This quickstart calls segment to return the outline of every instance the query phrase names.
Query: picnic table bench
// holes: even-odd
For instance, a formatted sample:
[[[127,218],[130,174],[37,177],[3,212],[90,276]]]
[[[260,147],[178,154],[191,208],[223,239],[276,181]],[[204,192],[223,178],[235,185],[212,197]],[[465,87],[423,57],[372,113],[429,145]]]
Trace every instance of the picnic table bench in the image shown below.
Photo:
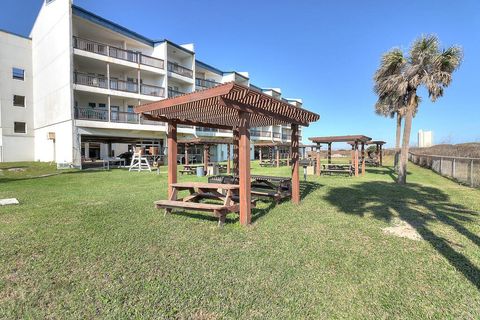
[[[335,174],[333,173],[347,174],[352,177],[353,171],[353,166],[350,164],[335,164],[329,163],[331,164],[323,164],[322,167],[321,174]]]
[[[185,182],[181,183],[175,183],[170,185],[173,189],[170,198],[167,200],[161,200],[154,202],[156,209],[165,209],[165,215],[172,212],[173,209],[184,209],[198,211],[212,212],[219,220],[218,224],[221,226],[225,223],[226,214],[230,212],[239,212],[238,195],[239,185],[235,184],[207,183],[197,182]],[[178,199],[178,191],[188,190],[190,194],[182,198]],[[221,201],[221,204],[211,203],[201,203],[200,201],[205,199]]]
[[[265,197],[273,199],[277,203],[291,196],[291,178],[289,177],[268,176],[258,175],[251,175],[251,195],[258,197]],[[209,182],[223,183],[231,183],[238,184],[238,177],[230,175],[220,175],[218,176],[213,176],[208,179]]]

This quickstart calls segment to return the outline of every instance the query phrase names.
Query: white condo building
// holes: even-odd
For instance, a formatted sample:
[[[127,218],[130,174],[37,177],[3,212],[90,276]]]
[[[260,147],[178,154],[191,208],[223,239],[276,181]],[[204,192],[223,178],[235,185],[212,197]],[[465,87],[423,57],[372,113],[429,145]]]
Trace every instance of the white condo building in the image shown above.
[[[53,161],[62,165],[81,166],[82,159],[91,158],[100,159],[119,155],[135,146],[158,146],[161,151],[166,144],[166,126],[161,123],[148,121],[133,112],[134,107],[146,103],[212,87],[218,84],[234,81],[286,101],[301,108],[301,99],[283,99],[279,88],[264,89],[254,86],[246,72],[223,71],[197,60],[193,44],[178,45],[168,40],[154,41],[72,4],[72,0],[45,0],[28,38],[0,30],[0,161]],[[253,145],[256,140],[286,142],[290,140],[290,128],[285,126],[273,126],[251,129]],[[189,126],[180,126],[179,134],[185,136],[231,136],[232,132]],[[211,149],[211,155],[217,162],[226,158],[226,145]],[[202,154],[200,150],[194,150],[190,153]]]
[[[433,144],[433,132],[431,131],[425,131],[420,129],[418,132],[418,147],[422,148],[425,147],[431,147]]]

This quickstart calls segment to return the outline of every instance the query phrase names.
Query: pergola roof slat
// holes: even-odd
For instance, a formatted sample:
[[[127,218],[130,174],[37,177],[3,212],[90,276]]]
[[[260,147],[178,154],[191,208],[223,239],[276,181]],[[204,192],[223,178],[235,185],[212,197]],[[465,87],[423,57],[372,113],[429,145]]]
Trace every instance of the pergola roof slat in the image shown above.
[[[248,87],[235,83],[226,83],[215,87],[139,106],[135,108],[135,113],[141,113],[151,120],[155,120],[180,123],[185,121],[202,123],[206,128],[210,125],[230,127],[232,128],[238,125],[238,111],[246,112],[251,114],[250,126],[255,127],[294,124],[305,126],[319,119],[319,115],[262,93]]]

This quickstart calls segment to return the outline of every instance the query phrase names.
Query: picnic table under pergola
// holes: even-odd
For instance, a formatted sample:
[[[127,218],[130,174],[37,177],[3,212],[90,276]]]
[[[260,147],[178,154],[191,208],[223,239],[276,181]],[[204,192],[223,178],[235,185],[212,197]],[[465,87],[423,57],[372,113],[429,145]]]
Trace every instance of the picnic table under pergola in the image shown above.
[[[348,143],[352,145],[351,165],[353,166],[353,172],[355,176],[359,176],[359,146],[361,146],[362,175],[365,174],[365,144],[372,139],[364,135],[347,135],[343,136],[335,136],[315,137],[311,137],[308,139],[317,145],[316,164],[316,173],[319,177],[322,171],[320,156],[320,150],[321,144],[325,144],[328,146],[327,153],[327,163],[335,167],[339,167],[339,164],[331,164],[332,148],[332,144],[341,142]],[[324,171],[330,172],[340,171],[347,171],[350,169],[345,169],[328,168]]]
[[[226,170],[228,174],[230,174],[231,168],[231,158],[230,147],[233,143],[233,138],[227,137],[195,137],[191,138],[179,139],[176,143],[185,145],[184,151],[185,153],[185,159],[184,168],[194,167],[189,162],[188,145],[199,145],[203,146],[203,165],[205,173],[207,172],[208,166],[210,162],[210,147],[216,145],[220,145],[224,144],[227,145],[227,165]],[[234,146],[235,149],[235,143]]]
[[[280,165],[285,165],[290,166],[291,150],[291,144],[286,142],[268,141],[256,141],[253,147],[259,149],[259,162],[262,167],[267,165],[273,166],[280,167]],[[280,147],[288,148],[287,158],[283,159],[280,158]],[[263,148],[268,148],[268,152],[267,157],[263,157],[265,156],[262,151]]]
[[[376,147],[376,154],[378,155],[379,159],[379,165],[382,166],[383,166],[383,145],[387,143],[385,141],[377,140],[372,140],[365,143],[368,145],[375,145]]]
[[[142,105],[135,108],[135,112],[142,114],[144,118],[154,121],[167,122],[167,127],[169,200],[162,200],[155,203],[158,208],[164,208],[168,212],[175,208],[180,208],[194,210],[200,209],[207,210],[204,203],[196,203],[177,199],[176,191],[177,175],[177,125],[190,125],[211,128],[233,130],[234,156],[233,167],[234,175],[239,177],[238,188],[229,187],[232,193],[238,192],[238,197],[236,195],[226,198],[224,205],[210,209],[222,221],[226,212],[239,212],[241,225],[247,225],[251,223],[251,207],[252,203],[251,188],[250,157],[250,128],[277,125],[291,125],[292,171],[292,202],[300,203],[299,154],[299,126],[306,126],[319,119],[319,115],[242,85],[233,82],[223,84],[207,89],[179,96]],[[182,184],[181,188],[189,188]],[[234,202],[238,199],[238,207]],[[199,189],[209,189],[203,186]],[[197,199],[203,195],[194,197]]]

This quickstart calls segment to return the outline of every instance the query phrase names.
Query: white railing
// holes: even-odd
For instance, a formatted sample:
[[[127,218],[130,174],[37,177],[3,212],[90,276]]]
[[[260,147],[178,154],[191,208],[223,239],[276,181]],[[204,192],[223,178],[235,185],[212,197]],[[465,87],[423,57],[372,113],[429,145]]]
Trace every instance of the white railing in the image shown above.
[[[480,158],[455,157],[449,156],[416,154],[409,151],[408,159],[413,163],[423,167],[428,168],[441,175],[455,180],[464,184],[470,185],[472,187],[480,187]]]

